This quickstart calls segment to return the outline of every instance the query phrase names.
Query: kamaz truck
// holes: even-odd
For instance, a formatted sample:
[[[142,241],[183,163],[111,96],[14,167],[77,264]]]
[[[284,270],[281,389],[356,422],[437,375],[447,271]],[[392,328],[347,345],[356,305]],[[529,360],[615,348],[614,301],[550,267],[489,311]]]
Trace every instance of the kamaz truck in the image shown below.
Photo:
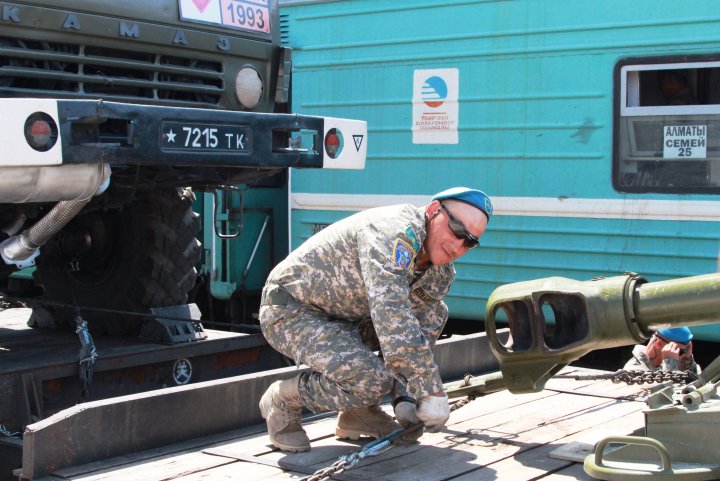
[[[0,230],[3,279],[19,269],[35,266],[34,280],[43,289],[39,302],[50,315],[40,316],[30,322],[73,328],[78,309],[95,332],[134,336],[141,327],[142,317],[127,316],[128,312],[147,313],[151,307],[185,305],[192,290],[197,288],[197,266],[213,257],[212,244],[203,249],[198,241],[202,224],[193,209],[196,193],[203,192],[213,232],[204,234],[204,239],[229,238],[240,228],[223,217],[224,192],[235,198],[255,189],[266,188],[287,208],[288,168],[363,168],[367,143],[365,121],[290,114],[291,51],[281,46],[282,26],[273,0],[129,0],[118,2],[87,0],[0,1]],[[249,254],[250,261],[263,240],[258,237]],[[210,268],[202,271],[211,279],[217,272]]]

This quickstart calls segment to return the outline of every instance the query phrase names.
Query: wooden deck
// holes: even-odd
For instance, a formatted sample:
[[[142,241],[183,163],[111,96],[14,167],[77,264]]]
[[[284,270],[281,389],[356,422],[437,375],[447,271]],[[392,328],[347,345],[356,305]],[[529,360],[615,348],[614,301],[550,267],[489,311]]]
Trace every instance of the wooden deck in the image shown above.
[[[598,439],[609,434],[630,434],[644,426],[643,388],[604,381],[578,381],[567,379],[552,379],[543,392],[518,395],[503,391],[480,398],[453,412],[443,432],[423,435],[419,443],[404,447],[394,447],[376,457],[363,459],[355,468],[336,475],[331,479],[396,481],[415,480],[544,480],[553,481],[594,479],[583,472],[582,464],[568,459],[581,459]],[[307,417],[303,423],[313,443],[311,452],[294,454],[283,453],[272,449],[262,424],[211,437],[77,467],[62,469],[42,480],[112,481],[141,480],[297,480],[319,469],[330,466],[340,455],[359,450],[367,441],[349,442],[336,439],[334,435],[335,415]],[[585,373],[598,372],[568,367],[563,373]]]

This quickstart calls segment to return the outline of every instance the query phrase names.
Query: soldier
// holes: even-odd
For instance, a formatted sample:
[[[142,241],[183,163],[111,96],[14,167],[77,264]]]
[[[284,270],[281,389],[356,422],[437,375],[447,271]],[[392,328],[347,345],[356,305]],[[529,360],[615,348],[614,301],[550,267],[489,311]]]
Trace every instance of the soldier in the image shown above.
[[[686,327],[660,329],[656,331],[646,345],[636,345],[633,349],[633,357],[625,364],[624,369],[629,370],[639,369],[648,370],[681,371],[688,371],[699,375],[702,368],[695,362],[692,350],[692,332]]]
[[[403,427],[422,424],[429,432],[438,432],[449,418],[449,404],[431,351],[446,322],[448,314],[443,298],[448,293],[455,274],[452,261],[477,246],[492,213],[492,204],[488,196],[479,190],[457,187],[436,194],[426,207],[418,207],[408,204],[369,209],[335,223],[313,236],[273,269],[264,288],[259,316],[261,328],[270,345],[283,354],[310,367],[310,372],[271,384],[259,403],[273,445],[281,450],[295,452],[310,450],[310,442],[300,423],[302,407],[315,412],[339,411],[336,436],[358,440],[359,436],[381,437],[400,427],[379,405],[384,396],[392,393],[395,416]],[[421,428],[405,441],[414,441],[423,433]]]

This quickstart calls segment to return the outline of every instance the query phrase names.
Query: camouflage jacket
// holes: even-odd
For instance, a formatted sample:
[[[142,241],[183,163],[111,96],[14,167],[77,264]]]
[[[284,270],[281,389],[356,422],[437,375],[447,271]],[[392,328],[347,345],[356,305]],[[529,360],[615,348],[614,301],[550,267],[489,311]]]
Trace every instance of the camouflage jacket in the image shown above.
[[[635,345],[632,353],[633,357],[625,364],[624,369],[629,370],[634,370],[638,369],[647,370],[680,371],[689,371],[699,375],[701,371],[700,366],[696,363],[692,357],[682,362],[675,359],[664,359],[660,366],[654,368],[652,363],[645,351],[646,345]]]
[[[433,265],[421,272],[415,272],[415,263],[421,252],[426,235],[424,208],[406,204],[366,210],[344,219],[324,229],[309,239],[272,270],[266,283],[282,286],[298,301],[315,306],[330,317],[364,323],[371,319],[385,364],[415,397],[442,391],[442,382],[432,354],[432,348],[447,319],[448,311],[443,300],[456,276],[452,263],[441,266]]]

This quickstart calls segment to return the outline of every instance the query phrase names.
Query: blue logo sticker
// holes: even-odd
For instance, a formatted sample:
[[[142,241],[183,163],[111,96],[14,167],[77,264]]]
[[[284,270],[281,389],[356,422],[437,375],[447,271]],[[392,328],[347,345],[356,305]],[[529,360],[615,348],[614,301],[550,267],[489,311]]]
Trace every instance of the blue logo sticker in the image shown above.
[[[425,80],[421,90],[421,98],[426,105],[432,108],[436,108],[442,105],[446,99],[448,94],[448,87],[445,81],[440,76],[431,76]]]
[[[393,250],[393,258],[396,266],[405,269],[409,268],[413,260],[415,253],[414,249],[406,242],[401,239],[397,238],[394,243]]]

